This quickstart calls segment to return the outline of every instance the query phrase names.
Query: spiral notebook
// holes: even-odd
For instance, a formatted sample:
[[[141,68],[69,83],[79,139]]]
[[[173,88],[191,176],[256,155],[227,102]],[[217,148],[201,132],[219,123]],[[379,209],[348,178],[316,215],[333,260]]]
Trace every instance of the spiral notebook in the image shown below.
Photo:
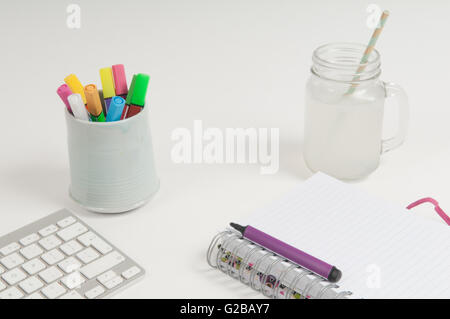
[[[346,184],[324,174],[318,173],[294,189],[282,199],[238,222],[245,225],[249,224],[310,254],[338,267],[343,273],[342,279],[335,285],[324,280],[316,275],[289,262],[240,237],[237,233],[229,229],[217,235],[210,244],[207,258],[210,265],[271,298],[450,298],[450,230],[447,225],[416,215],[402,207],[369,195],[352,185]]]

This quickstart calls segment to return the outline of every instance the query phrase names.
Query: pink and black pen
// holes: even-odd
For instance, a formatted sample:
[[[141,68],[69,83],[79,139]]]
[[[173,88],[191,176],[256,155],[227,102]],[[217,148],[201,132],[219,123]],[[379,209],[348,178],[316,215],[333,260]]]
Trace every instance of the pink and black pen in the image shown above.
[[[300,250],[265,233],[251,226],[242,226],[234,223],[230,223],[230,226],[240,232],[243,236],[245,238],[291,261],[300,266],[305,268],[334,283],[339,281],[342,276],[342,272],[334,266],[331,265]]]

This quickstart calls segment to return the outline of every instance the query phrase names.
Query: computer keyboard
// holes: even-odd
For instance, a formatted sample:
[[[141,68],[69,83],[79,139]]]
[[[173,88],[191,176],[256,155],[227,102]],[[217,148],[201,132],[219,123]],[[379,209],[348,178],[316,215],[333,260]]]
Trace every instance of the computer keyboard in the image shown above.
[[[37,299],[53,299],[57,298],[82,299],[104,298],[123,288],[144,275],[145,270],[67,210],[63,209],[17,230],[0,238],[0,299],[16,299],[20,298]]]

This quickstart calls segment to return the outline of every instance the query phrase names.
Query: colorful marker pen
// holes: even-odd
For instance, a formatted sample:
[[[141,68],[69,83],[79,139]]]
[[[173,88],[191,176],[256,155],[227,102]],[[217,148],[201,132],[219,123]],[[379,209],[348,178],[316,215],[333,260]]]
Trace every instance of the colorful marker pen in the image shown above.
[[[131,103],[128,108],[126,118],[129,118],[137,114],[141,111],[145,104],[145,100],[147,92],[149,82],[150,78],[148,75],[139,73],[141,74],[136,75],[135,86],[134,84],[133,92],[131,98]]]
[[[73,114],[71,107],[68,101],[68,96],[72,94],[72,92],[68,86],[67,84],[63,84],[57,89],[57,93],[60,97],[64,103],[71,114]]]
[[[85,105],[87,103],[83,85],[81,83],[77,77],[73,74],[72,74],[68,76],[64,79],[64,80],[69,87],[71,89],[72,93],[76,93],[80,94]]]
[[[122,113],[125,105],[125,101],[122,97],[116,96],[111,99],[109,110],[106,117],[106,121],[108,122],[119,121],[121,118]]]
[[[114,81],[115,93],[116,95],[121,97],[125,100],[128,92],[128,90],[125,71],[124,66],[123,64],[112,65],[112,70]]]
[[[121,118],[121,120],[127,118],[127,115],[129,107],[131,103],[131,97],[132,97],[136,81],[136,75],[133,75],[129,90],[126,99],[126,104],[123,111]]]
[[[339,281],[342,276],[342,272],[335,267],[308,254],[269,235],[257,229],[250,226],[242,226],[234,223],[230,223],[230,226],[240,232],[244,237],[257,244],[313,272],[334,283]]]
[[[114,85],[112,70],[110,67],[106,67],[108,68],[104,68],[100,69],[100,75],[102,86],[103,95],[105,102],[106,112],[108,112],[109,107],[111,100],[112,97],[116,96]]]
[[[90,84],[85,87],[85,93],[87,101],[87,108],[90,114],[92,121],[97,122],[105,122],[105,117],[103,112],[101,103],[99,95],[97,88],[94,84]]]
[[[76,93],[75,93],[68,96],[68,101],[71,107],[74,117],[81,120],[90,121],[89,113],[88,112],[80,94]]]

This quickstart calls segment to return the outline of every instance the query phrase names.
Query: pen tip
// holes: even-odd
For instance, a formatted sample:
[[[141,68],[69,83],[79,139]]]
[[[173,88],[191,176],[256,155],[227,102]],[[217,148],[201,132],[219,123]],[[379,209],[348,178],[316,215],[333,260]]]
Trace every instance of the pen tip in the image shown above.
[[[242,226],[238,224],[234,223],[233,224],[231,221],[230,226],[238,231],[242,234],[244,234],[246,227]]]

